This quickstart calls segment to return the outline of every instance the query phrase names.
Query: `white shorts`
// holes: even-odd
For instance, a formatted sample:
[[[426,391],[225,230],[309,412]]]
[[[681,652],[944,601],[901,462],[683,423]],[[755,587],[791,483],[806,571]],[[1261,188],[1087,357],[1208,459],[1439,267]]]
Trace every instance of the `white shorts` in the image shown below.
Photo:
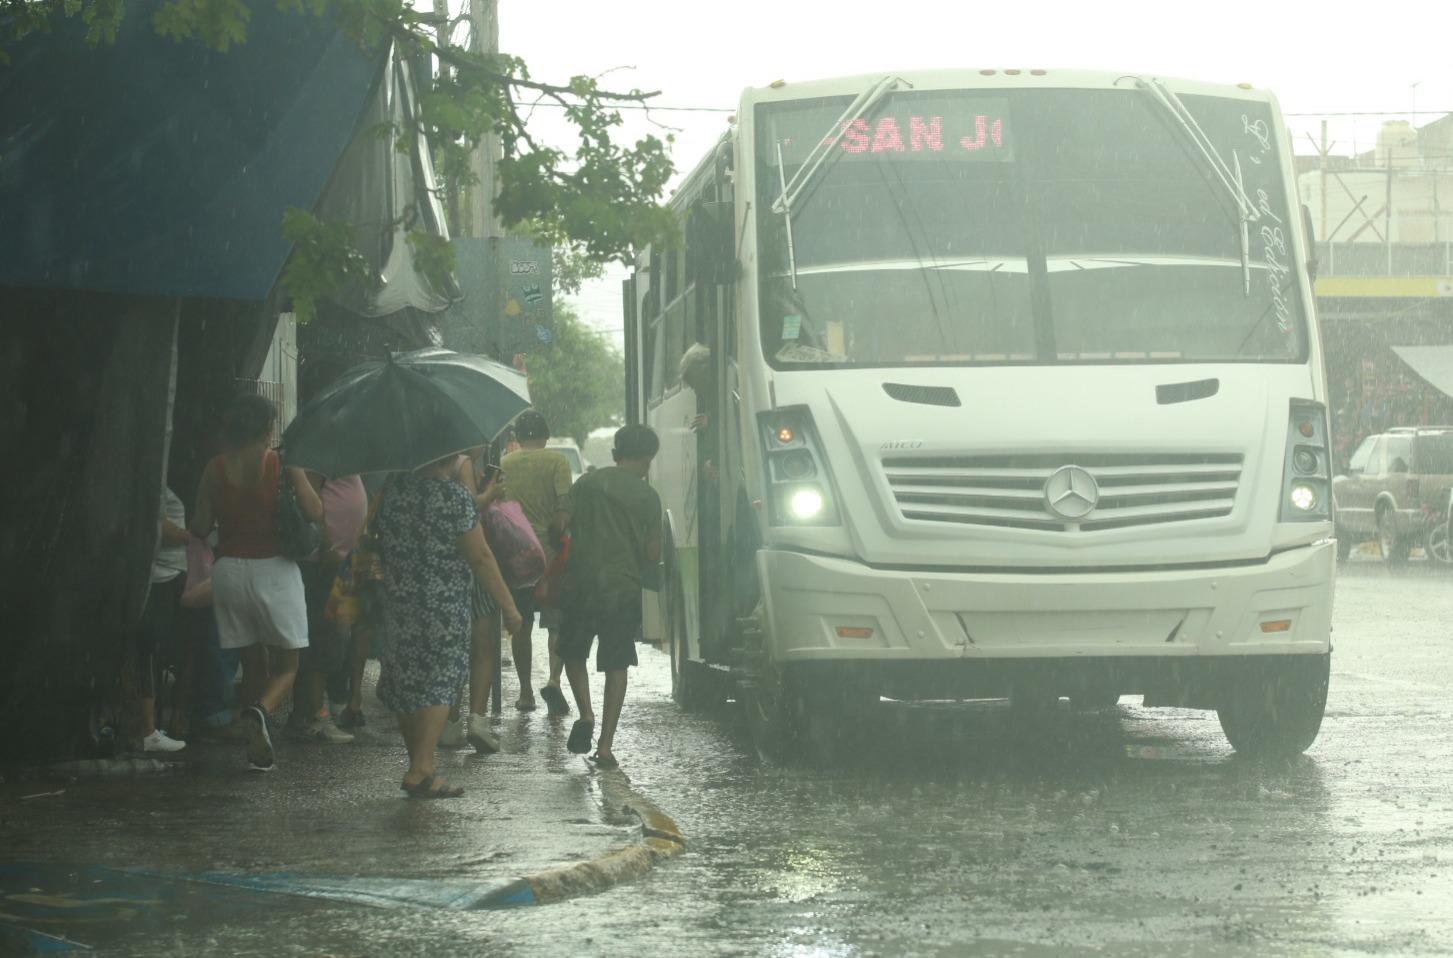
[[[303,581],[297,563],[287,558],[247,559],[224,557],[215,562],[212,579],[215,611],[221,648],[232,649],[261,644],[287,649],[300,649],[308,646],[308,623]]]

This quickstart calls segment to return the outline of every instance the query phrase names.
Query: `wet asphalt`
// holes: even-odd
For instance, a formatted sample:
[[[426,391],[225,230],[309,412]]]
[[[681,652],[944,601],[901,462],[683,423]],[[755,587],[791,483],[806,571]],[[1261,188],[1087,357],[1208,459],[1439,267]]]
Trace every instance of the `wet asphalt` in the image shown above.
[[[1370,558],[1355,558],[1339,576],[1331,693],[1321,737],[1304,758],[1264,765],[1234,758],[1212,713],[1141,708],[1129,696],[1111,713],[1063,713],[1034,728],[1018,727],[1003,703],[888,704],[878,725],[837,764],[774,766],[760,760],[734,711],[688,716],[670,701],[667,659],[648,647],[633,678],[617,752],[635,787],[673,816],[689,839],[688,851],[641,880],[589,898],[513,911],[460,912],[414,907],[373,908],[271,895],[228,909],[193,901],[141,943],[129,936],[117,954],[358,955],[924,955],[1449,955],[1453,948],[1453,576],[1417,563],[1393,576]],[[284,847],[229,828],[230,858],[251,867],[449,878],[493,854],[509,854],[510,821],[490,821],[488,801],[462,823],[431,806],[400,803],[392,818],[349,829],[349,803],[316,836]],[[589,789],[588,771],[560,755],[558,733],[537,722],[505,725],[529,761],[559,763],[562,787]],[[149,829],[192,829],[207,847],[205,815],[169,815],[163,785],[151,785],[158,799]],[[253,825],[261,837],[284,808],[262,806]],[[74,830],[95,834],[91,820]]]

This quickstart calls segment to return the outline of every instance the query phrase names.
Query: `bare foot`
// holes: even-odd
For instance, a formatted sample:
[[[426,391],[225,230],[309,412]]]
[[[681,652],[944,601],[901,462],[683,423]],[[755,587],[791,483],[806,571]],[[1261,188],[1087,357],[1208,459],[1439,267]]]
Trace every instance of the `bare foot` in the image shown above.
[[[536,710],[537,706],[536,701],[533,696],[521,696],[515,704],[515,708],[520,711],[528,712]]]

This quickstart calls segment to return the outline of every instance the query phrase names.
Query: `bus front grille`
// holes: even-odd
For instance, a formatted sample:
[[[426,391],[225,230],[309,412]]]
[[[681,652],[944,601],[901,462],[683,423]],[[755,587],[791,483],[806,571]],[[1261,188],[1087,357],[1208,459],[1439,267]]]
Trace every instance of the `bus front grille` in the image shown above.
[[[1095,454],[901,457],[885,457],[882,464],[901,515],[908,520],[1066,532],[1085,532],[1223,517],[1233,512],[1244,456],[1235,453]],[[1078,467],[1095,480],[1095,506],[1076,520],[1051,511],[1045,489],[1053,475],[1068,466]]]

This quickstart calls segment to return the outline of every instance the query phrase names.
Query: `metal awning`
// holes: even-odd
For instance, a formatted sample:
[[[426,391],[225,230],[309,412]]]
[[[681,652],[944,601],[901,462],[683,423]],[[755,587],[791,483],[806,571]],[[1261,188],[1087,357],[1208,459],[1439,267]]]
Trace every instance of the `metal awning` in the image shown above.
[[[1437,346],[1392,346],[1393,351],[1419,376],[1446,395],[1453,398],[1453,346],[1447,345]]]

